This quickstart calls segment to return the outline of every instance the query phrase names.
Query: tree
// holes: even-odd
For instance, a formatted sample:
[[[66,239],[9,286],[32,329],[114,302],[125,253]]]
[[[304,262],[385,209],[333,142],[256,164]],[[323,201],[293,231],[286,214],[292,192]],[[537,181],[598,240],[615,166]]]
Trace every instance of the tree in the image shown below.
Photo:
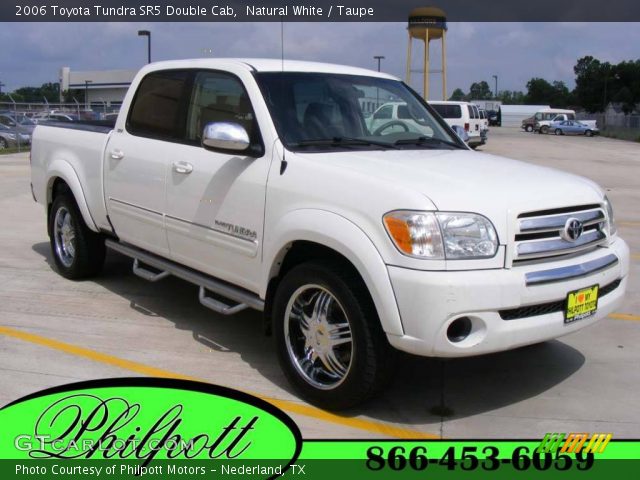
[[[480,82],[475,82],[471,84],[469,93],[468,98],[470,100],[484,100],[493,98],[491,90],[487,82],[485,80]]]
[[[536,105],[548,104],[553,93],[553,87],[547,80],[540,78],[532,78],[526,83],[527,90],[526,99],[526,103]]]
[[[499,92],[498,97],[502,104],[509,105],[519,105],[525,103],[525,94],[520,91],[515,91],[505,90]]]
[[[591,113],[602,112],[608,103],[608,98],[611,98],[611,89],[607,90],[610,77],[612,77],[612,66],[607,62],[603,63],[591,56],[586,56],[579,59],[574,67],[574,73],[576,74],[574,95],[579,104]]]
[[[466,99],[466,95],[462,89],[458,88],[456,88],[452,93],[451,97],[448,99],[451,101],[463,101]]]
[[[640,60],[634,61],[623,61],[613,67],[612,75],[608,82],[608,90],[611,100],[622,104],[623,111],[628,114],[634,111],[635,107],[640,101]]]
[[[23,87],[16,89],[12,95],[18,101],[16,97],[20,97],[21,101],[38,103],[42,103],[45,99],[49,102],[58,102],[60,97],[59,90],[59,83],[46,83],[38,87]]]

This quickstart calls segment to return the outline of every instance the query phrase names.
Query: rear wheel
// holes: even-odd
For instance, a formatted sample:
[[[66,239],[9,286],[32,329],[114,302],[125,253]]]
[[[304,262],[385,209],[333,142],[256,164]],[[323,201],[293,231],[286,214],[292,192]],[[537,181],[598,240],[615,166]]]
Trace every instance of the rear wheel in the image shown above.
[[[63,276],[70,279],[78,279],[88,277],[99,273],[104,263],[105,253],[104,239],[98,234],[90,230],[86,225],[72,196],[68,193],[64,193],[57,196],[54,201],[51,209],[48,223],[51,249],[58,272]]]
[[[549,129],[549,127],[545,125],[540,128],[540,133],[543,134],[547,134]]]
[[[395,351],[387,342],[374,307],[361,279],[338,263],[326,265],[310,262],[295,267],[286,274],[277,289],[273,308],[274,330],[280,363],[290,382],[303,397],[312,403],[328,409],[341,409],[350,407],[362,402],[374,394],[385,384],[393,365]]]

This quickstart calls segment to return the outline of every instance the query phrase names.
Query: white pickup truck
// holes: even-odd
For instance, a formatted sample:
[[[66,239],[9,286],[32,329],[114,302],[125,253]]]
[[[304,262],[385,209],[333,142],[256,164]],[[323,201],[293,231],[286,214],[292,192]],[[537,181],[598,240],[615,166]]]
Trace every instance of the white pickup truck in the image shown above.
[[[602,189],[590,180],[547,168],[471,151],[425,101],[397,78],[381,73],[337,65],[261,59],[207,59],[154,63],[143,68],[133,80],[113,129],[92,125],[43,125],[36,127],[31,155],[33,195],[45,210],[53,255],[59,274],[74,280],[99,273],[107,247],[133,258],[133,271],[146,280],[158,281],[170,274],[198,285],[202,304],[224,315],[248,308],[263,311],[268,330],[273,330],[281,366],[303,397],[323,407],[336,409],[354,405],[373,395],[393,372],[396,349],[422,356],[455,357],[484,354],[541,342],[579,330],[607,316],[621,301],[628,281],[629,255],[627,245],[616,233],[612,209]],[[401,118],[368,130],[358,98],[372,90],[390,102],[406,103],[412,128],[400,128]]]
[[[536,120],[534,127],[535,131],[541,134],[545,134],[550,132],[553,133],[554,131],[551,125],[557,122],[561,122],[566,121],[575,120],[575,114],[559,114],[554,117],[548,120]],[[580,122],[588,126],[593,130],[597,131],[597,120],[580,120]]]

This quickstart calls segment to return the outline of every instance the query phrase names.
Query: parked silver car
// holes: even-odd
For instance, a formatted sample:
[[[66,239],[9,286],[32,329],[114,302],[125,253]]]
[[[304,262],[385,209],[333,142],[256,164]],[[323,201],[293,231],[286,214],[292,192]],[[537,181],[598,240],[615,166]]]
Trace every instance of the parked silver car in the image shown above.
[[[27,134],[30,138],[35,128],[36,124],[35,122],[25,115],[20,114],[16,116],[6,113],[2,113],[4,114],[0,114],[0,124],[10,128],[18,133]]]
[[[26,133],[18,132],[14,129],[5,125],[0,123],[0,150],[17,147],[19,145],[23,146],[30,145],[31,141],[31,135]]]

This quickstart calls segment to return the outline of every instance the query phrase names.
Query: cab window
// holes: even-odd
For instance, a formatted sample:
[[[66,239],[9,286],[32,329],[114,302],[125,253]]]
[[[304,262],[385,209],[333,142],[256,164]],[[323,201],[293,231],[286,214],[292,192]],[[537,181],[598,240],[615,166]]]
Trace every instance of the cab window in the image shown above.
[[[146,136],[154,138],[173,140],[180,140],[184,128],[180,113],[181,100],[185,92],[188,81],[188,72],[183,70],[166,70],[149,73],[140,83],[131,107],[127,123],[127,130],[134,135]]]
[[[188,105],[186,127],[186,139],[188,143],[200,144],[201,139],[204,128],[208,123],[217,122],[231,122],[239,124],[245,128],[251,139],[257,129],[255,125],[255,116],[247,92],[239,79],[227,73],[211,71],[203,71],[196,73]]]

